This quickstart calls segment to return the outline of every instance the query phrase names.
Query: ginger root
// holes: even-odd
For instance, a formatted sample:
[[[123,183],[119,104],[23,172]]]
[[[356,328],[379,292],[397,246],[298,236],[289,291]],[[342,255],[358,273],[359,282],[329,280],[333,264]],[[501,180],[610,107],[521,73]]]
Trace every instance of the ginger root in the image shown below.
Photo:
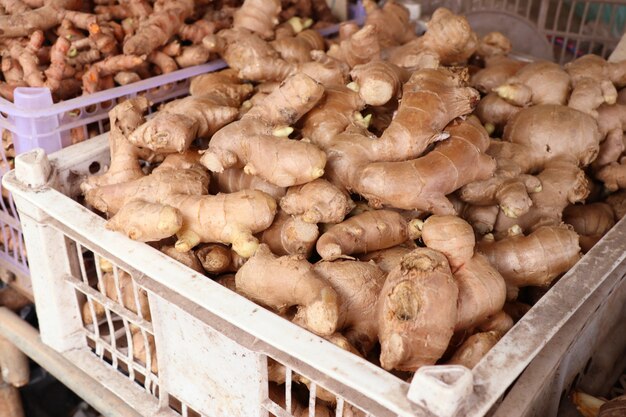
[[[484,256],[479,253],[474,253],[475,245],[475,239],[472,227],[464,220],[455,216],[441,216],[433,215],[424,222],[422,228],[422,240],[427,247],[443,253],[447,258],[458,287],[457,318],[454,331],[468,329],[483,322],[490,316],[500,311],[506,301],[506,285],[503,278]]]
[[[377,341],[378,329],[377,311],[376,306],[386,275],[380,268],[373,263],[345,260],[341,260],[331,262],[323,261],[314,265],[314,269],[316,273],[330,283],[339,296],[339,318],[337,328],[345,335],[348,342],[355,347],[363,355],[367,355]]]
[[[583,253],[587,252],[615,225],[614,214],[612,207],[605,203],[594,203],[583,205],[572,205],[566,208],[563,213],[563,221],[572,226],[579,235],[579,243]]]
[[[272,224],[258,236],[260,241],[268,245],[272,252],[277,255],[294,255],[299,254],[308,257],[312,252],[319,236],[319,232],[317,224],[305,221],[300,217],[291,215],[283,210],[279,210]]]
[[[317,251],[324,260],[331,260],[347,255],[366,253],[395,246],[407,241],[409,238],[414,239],[419,237],[418,220],[406,221],[398,212],[387,210],[378,210],[365,212],[349,218],[343,222],[333,226],[318,239],[316,246]]]
[[[581,257],[577,233],[564,226],[545,226],[539,228],[527,236],[523,235],[518,227],[513,227],[508,237],[498,241],[491,241],[485,238],[477,244],[478,251],[484,254],[509,285],[518,287],[531,286],[548,286],[556,277],[570,269]]]
[[[447,362],[447,364],[453,364],[462,365],[470,369],[474,368],[482,358],[499,340],[501,336],[497,332],[491,331],[478,333],[471,336],[456,350],[451,358]]]
[[[383,368],[388,370],[392,369],[414,371],[421,366],[434,364],[445,352],[452,336],[456,320],[458,288],[451,273],[445,256],[437,251],[423,248],[414,250],[403,258],[400,264],[390,272],[385,282],[379,298],[378,311],[379,338],[381,345],[380,363]]]
[[[200,162],[210,170],[217,173],[231,167],[242,168],[248,174],[257,175],[271,183],[280,186],[289,186],[303,184],[323,176],[327,156],[314,145],[303,141],[291,140],[285,137],[293,130],[289,127],[315,105],[323,95],[323,87],[305,74],[297,74],[287,80],[261,103],[250,110],[239,121],[229,124],[214,134]]]
[[[294,320],[309,330],[319,335],[326,336],[330,335],[336,331],[339,315],[339,300],[336,292],[329,283],[324,280],[315,272],[314,267],[301,257],[296,255],[279,257],[274,256],[266,245],[261,245],[254,255],[236,273],[236,286],[237,292],[262,305],[267,306],[281,313],[285,313],[291,306],[297,306],[297,312]]]
[[[280,199],[280,207],[288,214],[300,216],[303,221],[309,223],[339,223],[343,221],[345,217],[355,206],[355,205],[348,195],[324,179],[317,179],[304,185],[289,188],[285,196]]]

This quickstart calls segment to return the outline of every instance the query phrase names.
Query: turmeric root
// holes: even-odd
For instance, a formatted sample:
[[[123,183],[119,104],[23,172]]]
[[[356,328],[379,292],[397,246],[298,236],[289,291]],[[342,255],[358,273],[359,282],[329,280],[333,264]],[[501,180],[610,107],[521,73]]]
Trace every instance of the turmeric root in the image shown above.
[[[359,254],[392,247],[400,244],[409,239],[416,239],[419,235],[418,220],[407,221],[397,212],[386,210],[375,210],[354,216],[332,227],[318,239],[316,246],[317,251],[324,260],[330,260],[338,258],[344,255]]]
[[[338,296],[332,286],[316,274],[312,265],[305,260],[298,256],[275,257],[266,245],[261,245],[254,255],[239,270],[236,275],[236,283],[237,291],[256,302],[274,309],[279,312],[285,312],[290,306],[299,306],[295,318],[308,329],[319,335],[330,335],[336,331],[339,313]]]
[[[326,158],[325,154],[315,146],[307,142],[291,140],[281,137],[290,132],[290,126],[317,103],[323,94],[323,87],[304,74],[298,74],[290,78],[264,100],[262,104],[254,107],[237,122],[228,125],[218,131],[213,137],[201,161],[210,171],[219,172],[231,167],[244,168],[245,173],[256,175],[278,186],[289,186],[301,184],[311,181],[323,175]]]
[[[490,316],[500,311],[504,304],[506,297],[506,286],[503,278],[484,256],[478,253],[474,253],[475,241],[473,229],[467,222],[457,216],[439,216],[435,215],[428,218],[422,226],[422,239],[427,247],[443,253],[447,258],[458,287],[457,318],[454,331],[468,329],[484,321]]]
[[[308,257],[312,252],[319,235],[317,224],[304,221],[301,217],[292,216],[283,210],[279,210],[272,224],[259,235],[260,241],[268,245],[270,249],[274,254],[281,255],[294,255],[299,254]]]
[[[366,355],[373,347],[377,341],[378,328],[377,311],[376,306],[386,275],[380,268],[373,263],[346,260],[346,261],[323,262],[317,263],[314,267],[315,272],[331,284],[339,298],[339,316],[337,328],[346,336],[347,340],[359,350],[361,354]]]
[[[584,205],[572,205],[566,208],[563,213],[563,221],[572,226],[579,235],[579,243],[583,253],[587,252],[615,225],[614,214],[613,210],[610,205],[603,203],[593,203]]]
[[[381,292],[378,305],[379,338],[381,345],[380,363],[383,368],[388,370],[392,369],[414,371],[421,366],[434,364],[445,352],[452,336],[456,320],[456,304],[458,291],[444,255],[431,249],[417,249],[404,257],[400,264],[390,272]]]
[[[501,336],[497,333],[492,331],[487,332],[477,333],[468,338],[455,352],[450,360],[447,361],[447,364],[453,364],[462,365],[470,369],[474,368],[482,358],[499,340]]]
[[[509,285],[520,287],[529,286],[547,286],[558,276],[571,268],[580,258],[580,250],[577,233],[566,227],[545,226],[539,228],[527,236],[524,236],[519,228],[512,228],[509,237],[498,241],[489,241],[484,239],[478,243],[477,249],[487,257]]]
[[[280,201],[280,207],[288,214],[300,216],[303,221],[309,223],[339,223],[343,221],[345,217],[355,206],[349,196],[327,181],[323,179],[317,179],[304,185],[289,188],[286,194]]]

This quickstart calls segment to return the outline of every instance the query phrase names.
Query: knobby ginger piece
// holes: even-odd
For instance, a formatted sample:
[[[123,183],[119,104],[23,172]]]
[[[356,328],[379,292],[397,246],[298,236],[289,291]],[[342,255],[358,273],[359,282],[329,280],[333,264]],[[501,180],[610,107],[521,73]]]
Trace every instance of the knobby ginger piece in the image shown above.
[[[613,209],[609,204],[599,202],[583,205],[572,205],[566,208],[563,213],[563,222],[570,224],[579,235],[579,243],[583,253],[588,252],[615,224]]]
[[[538,105],[542,104],[565,105],[568,99],[570,90],[570,76],[559,65],[552,62],[544,61],[538,61],[529,64],[520,69],[516,74],[494,90],[499,96],[512,104],[517,106]]]
[[[185,252],[180,252],[176,250],[175,246],[163,246],[160,250],[167,255],[172,258],[188,267],[193,270],[200,273],[204,273],[204,269],[195,253],[193,251]]]
[[[508,79],[512,77],[522,68],[527,64],[501,55],[497,55],[492,57],[487,58],[485,62],[485,68],[472,75],[471,78],[470,85],[479,91],[484,94],[490,93],[494,89],[505,83]]]
[[[471,336],[456,350],[451,358],[447,362],[447,364],[451,364],[462,365],[469,369],[474,368],[478,363],[499,340],[501,336],[497,333],[492,331],[487,332],[477,333]]]
[[[584,201],[588,197],[590,190],[590,184],[584,172],[575,165],[568,162],[552,161],[537,177],[542,185],[541,191],[531,194],[532,206],[525,214],[516,218],[511,218],[500,212],[497,217],[493,228],[496,239],[506,235],[511,227],[517,225],[525,232],[531,231],[542,225],[557,225],[561,224],[563,210],[569,205]]]
[[[478,43],[476,34],[472,31],[466,18],[462,16],[454,14],[446,8],[438,8],[433,14],[431,19],[427,24],[427,30],[424,35],[404,44],[404,45],[385,51],[390,63],[407,68],[414,66],[419,60],[421,55],[434,54],[443,65],[459,64],[465,62],[476,50]]]
[[[272,224],[258,236],[260,241],[268,245],[270,249],[274,254],[281,255],[294,255],[299,254],[308,257],[312,252],[319,236],[319,232],[317,224],[303,221],[300,217],[290,215],[283,210],[279,210]]]
[[[219,73],[207,74],[193,84],[193,91],[199,94],[194,95],[168,103],[154,117],[131,133],[127,140],[137,146],[147,148],[159,153],[182,152],[189,148],[192,141],[199,137],[209,138],[222,127],[235,120],[239,113],[239,105],[252,93],[253,87],[249,84],[243,83],[236,79],[231,72],[224,74]]]
[[[378,210],[367,212],[351,217],[343,222],[333,226],[318,239],[316,246],[317,251],[324,260],[332,260],[347,255],[366,253],[395,246],[407,241],[409,238],[414,239],[419,236],[418,224],[420,221],[416,220],[406,221],[399,213],[388,210]]]
[[[141,152],[126,139],[127,135],[145,122],[144,113],[148,107],[148,100],[142,97],[137,97],[123,102],[114,107],[110,112],[111,130],[109,134],[109,144],[111,155],[111,163],[109,168],[103,175],[90,177],[81,184],[81,190],[85,193],[95,188],[103,186],[123,183],[144,177],[139,161]]]
[[[427,247],[443,253],[447,258],[458,287],[457,318],[455,326],[455,331],[468,329],[484,321],[490,316],[500,311],[506,301],[506,285],[503,278],[484,256],[479,253],[475,253],[475,239],[472,227],[464,220],[456,216],[443,216],[433,215],[424,222],[422,228],[422,240]]]
[[[315,105],[323,95],[324,88],[305,74],[297,74],[287,80],[276,90],[264,99],[262,103],[254,107],[239,120],[226,126],[213,135],[208,148],[201,160],[202,164],[215,173],[231,167],[242,168],[247,174],[256,175],[278,186],[289,186],[307,183],[323,175],[326,158],[325,153],[314,145],[305,141],[291,140],[285,137],[292,131],[290,126]]]
[[[370,164],[354,176],[358,182],[354,190],[366,198],[374,206],[386,205],[404,209],[418,209],[441,214],[450,214],[455,212],[446,196],[468,183],[491,177],[496,168],[495,161],[485,153],[489,143],[488,134],[477,119],[472,117],[448,127],[446,131],[451,137],[436,146],[433,150],[421,158],[402,162],[380,162]]]
[[[338,44],[331,45],[327,53],[329,57],[333,58],[346,63],[351,69],[358,65],[370,62],[379,58],[380,54],[380,45],[378,39],[378,34],[376,28],[372,25],[366,25],[353,34],[347,39],[343,40]]]
[[[493,331],[497,333],[502,336],[512,328],[514,324],[512,317],[508,315],[505,311],[500,311],[483,322],[477,327],[479,331],[484,332],[488,332]]]
[[[498,241],[483,240],[477,244],[477,250],[486,255],[492,265],[497,269],[508,284],[516,287],[533,286],[547,286],[559,275],[569,270],[581,257],[577,233],[566,227],[545,226],[539,228],[527,236],[522,235],[519,229],[513,228],[509,237]]]
[[[297,322],[309,330],[319,335],[330,335],[336,331],[339,312],[339,303],[337,294],[330,284],[321,278],[314,270],[313,266],[301,257],[296,255],[279,257],[274,256],[266,245],[261,245],[254,255],[240,268],[236,275],[236,283],[237,291],[256,302],[269,307],[281,313],[293,306],[298,306],[296,316]]]
[[[384,48],[403,44],[415,38],[415,29],[410,20],[410,12],[402,5],[393,0],[387,1],[382,7],[378,7],[377,3],[373,0],[365,0],[363,3],[364,8],[367,15],[365,24],[374,26],[378,33],[379,44]]]
[[[212,172],[212,187],[214,186],[216,192],[230,193],[248,189],[262,191],[279,201],[287,192],[286,187],[280,187],[272,184],[255,175],[246,174],[242,169],[234,168],[226,169],[222,172]]]
[[[366,104],[373,106],[380,106],[385,104],[394,98],[400,98],[403,84],[410,79],[410,72],[389,62],[380,60],[371,62],[361,65],[355,66],[350,73],[360,96]]]
[[[323,261],[314,265],[314,271],[329,282],[338,294],[339,300],[339,318],[337,327],[346,337],[350,344],[355,346],[365,356],[374,346],[377,341],[378,329],[377,311],[376,306],[386,275],[380,268],[373,263],[347,260],[339,260],[331,262]]]
[[[447,260],[443,254],[427,248],[419,248],[405,256],[399,265],[390,272],[381,292],[378,307],[379,338],[381,345],[380,363],[383,368],[410,371],[415,371],[421,366],[434,364],[445,352],[452,336],[456,318],[458,289],[449,268]]]
[[[143,242],[157,241],[171,236],[177,233],[183,227],[183,219],[180,211],[170,206],[154,203],[150,203],[139,200],[135,200],[124,205],[106,224],[107,229],[123,233],[131,239]]]
[[[417,247],[413,241],[407,241],[407,242],[387,249],[383,249],[375,251],[359,256],[359,259],[363,261],[373,261],[383,272],[388,273],[399,264],[402,258]]]
[[[285,196],[280,199],[280,207],[288,214],[300,216],[303,221],[309,223],[339,223],[343,221],[345,217],[355,206],[355,205],[348,195],[324,179],[317,179],[306,184],[289,188]]]

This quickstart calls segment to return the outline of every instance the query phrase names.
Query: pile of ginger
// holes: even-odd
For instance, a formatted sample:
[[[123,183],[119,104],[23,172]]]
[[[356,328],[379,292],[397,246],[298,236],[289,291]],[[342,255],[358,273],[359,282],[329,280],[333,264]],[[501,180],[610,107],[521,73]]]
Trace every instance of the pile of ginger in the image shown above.
[[[581,258],[624,214],[624,177],[622,89],[626,84],[626,62],[612,64],[596,56],[584,56],[562,68],[550,62],[521,62],[509,57],[511,42],[496,32],[479,39],[463,17],[441,8],[434,13],[423,36],[416,36],[405,8],[391,0],[382,7],[365,0],[367,16],[364,26],[342,23],[338,39],[324,40],[313,30],[275,24],[281,5],[275,0],[273,9],[252,23],[238,22],[204,38],[202,44],[225,60],[230,68],[194,78],[188,97],[168,103],[151,119],[144,118],[149,103],[142,97],[125,101],[111,111],[111,165],[104,174],[88,177],[81,186],[86,204],[108,218],[107,227],[150,245],[292,322],[406,379],[424,365],[459,364],[472,368],[550,286]],[[270,362],[270,379],[277,384],[285,383],[281,366]],[[335,396],[318,387],[317,396],[332,409]],[[246,0],[241,11],[256,1]]]
[[[279,16],[273,9],[274,4],[260,1],[240,11],[241,0],[1,0],[0,5],[0,46],[1,54],[0,96],[11,101],[16,87],[47,87],[52,93],[55,101],[71,99],[77,96],[127,84],[179,69],[202,64],[217,57],[201,43],[205,37],[232,26],[233,21],[250,23],[256,21],[257,17],[268,14],[277,15],[274,23],[290,21],[297,26],[311,26],[316,18],[318,27],[333,23],[335,19],[324,0],[283,0],[284,8]]]

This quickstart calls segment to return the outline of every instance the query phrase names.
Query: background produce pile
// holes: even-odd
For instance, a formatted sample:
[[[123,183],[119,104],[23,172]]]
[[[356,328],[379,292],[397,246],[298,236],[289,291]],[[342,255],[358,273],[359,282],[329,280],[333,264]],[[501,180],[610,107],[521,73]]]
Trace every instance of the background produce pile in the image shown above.
[[[87,178],[82,185],[86,204],[108,217],[107,227],[144,242],[312,332],[407,379],[420,366],[445,362],[473,367],[549,287],[623,216],[626,183],[623,134],[626,114],[620,89],[626,84],[626,62],[614,64],[587,55],[562,68],[550,62],[520,62],[507,57],[512,45],[502,34],[492,33],[479,40],[464,18],[440,8],[433,15],[423,36],[415,37],[405,8],[389,0],[382,9],[366,0],[367,19],[363,28],[345,22],[337,40],[325,41],[316,32],[289,24],[275,25],[281,9],[279,2],[247,0],[237,13],[255,18],[235,20],[232,27],[204,37],[201,45],[226,60],[231,69],[194,78],[189,97],[169,103],[148,121],[144,116],[149,103],[141,97],[121,103],[111,111],[111,165],[105,174]],[[112,271],[104,267],[104,294],[117,301]],[[150,314],[145,296],[139,306],[122,290],[123,304]],[[285,380],[280,365],[270,364],[270,380],[281,385]],[[83,315],[86,325],[102,317],[91,314],[86,303]],[[318,387],[317,396],[332,405],[335,397]],[[146,349],[138,337],[135,356],[141,361]],[[121,274],[122,287],[131,277]]]
[[[0,85],[0,96],[12,101],[14,88],[25,86],[50,88],[55,100],[66,100],[80,95],[106,89],[203,63],[216,58],[201,42],[204,37],[232,25],[233,19],[239,22],[248,22],[256,16],[236,13],[241,0],[2,0],[0,4],[0,47],[2,58]],[[319,27],[335,21],[324,0],[283,0],[283,13],[275,17],[277,23],[297,15],[309,19],[304,25],[311,25],[314,17]],[[266,14],[266,6],[260,1],[254,13],[258,15]],[[262,35],[269,38],[271,31]]]

